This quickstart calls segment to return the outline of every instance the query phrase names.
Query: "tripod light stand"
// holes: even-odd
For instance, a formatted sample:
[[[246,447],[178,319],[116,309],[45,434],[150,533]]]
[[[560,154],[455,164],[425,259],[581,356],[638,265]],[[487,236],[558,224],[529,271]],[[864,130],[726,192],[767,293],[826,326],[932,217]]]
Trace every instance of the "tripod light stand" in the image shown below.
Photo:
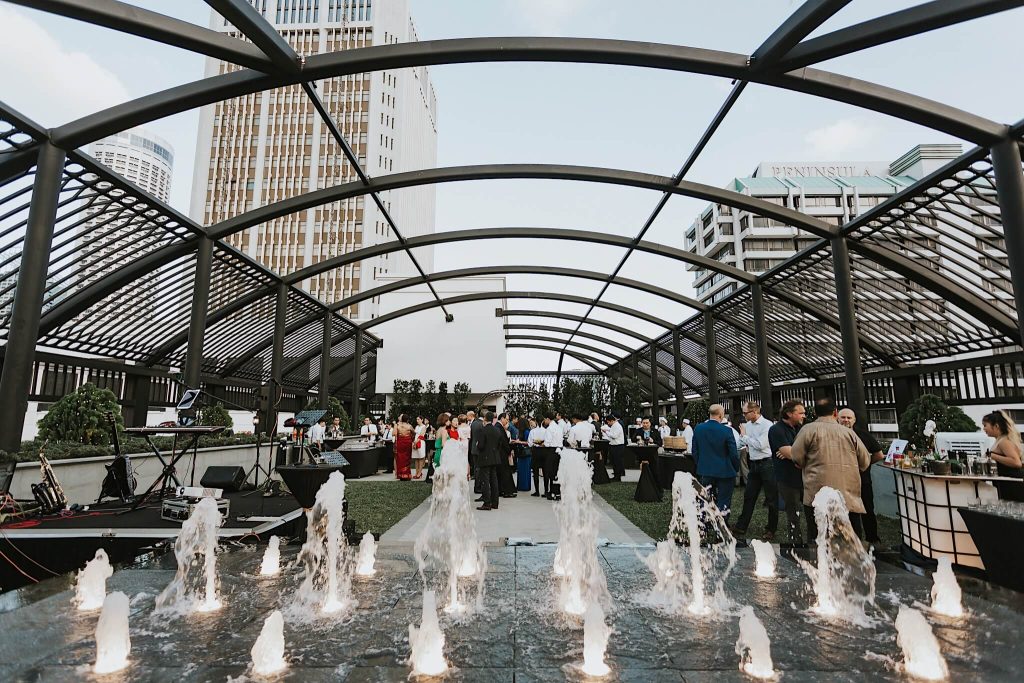
[[[250,476],[255,472],[254,486],[254,490],[260,490],[259,475],[261,471],[265,474],[266,480],[263,486],[265,488],[269,486],[271,475],[270,469],[262,466],[260,459],[261,458],[260,451],[261,436],[259,432],[259,416],[257,412],[253,417],[254,433],[256,437],[256,452],[255,461],[246,474],[245,482],[247,482]]]

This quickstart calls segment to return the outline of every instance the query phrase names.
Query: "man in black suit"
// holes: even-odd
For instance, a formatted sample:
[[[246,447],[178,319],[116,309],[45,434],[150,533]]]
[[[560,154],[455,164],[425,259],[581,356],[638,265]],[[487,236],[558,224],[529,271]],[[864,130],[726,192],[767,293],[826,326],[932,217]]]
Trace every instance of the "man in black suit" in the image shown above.
[[[476,480],[474,484],[474,492],[477,494],[482,494],[482,489],[477,470],[478,466],[477,460],[482,446],[483,429],[485,424],[482,418],[478,417],[474,411],[469,411],[467,414],[470,426],[469,459],[470,470]]]
[[[496,424],[490,424],[494,418],[493,412],[487,412],[485,419],[487,424],[483,425],[482,436],[482,442],[477,459],[478,472],[477,477],[481,486],[482,504],[477,510],[487,510],[498,509],[500,492],[498,478],[498,467],[504,458],[507,462],[511,448],[506,431],[508,420],[507,414],[503,413],[500,421]]]
[[[645,417],[642,421],[640,429],[634,433],[634,439],[639,437],[643,440],[644,444],[650,442],[659,447],[663,445],[663,441],[660,433],[658,429],[653,427],[651,418]]]

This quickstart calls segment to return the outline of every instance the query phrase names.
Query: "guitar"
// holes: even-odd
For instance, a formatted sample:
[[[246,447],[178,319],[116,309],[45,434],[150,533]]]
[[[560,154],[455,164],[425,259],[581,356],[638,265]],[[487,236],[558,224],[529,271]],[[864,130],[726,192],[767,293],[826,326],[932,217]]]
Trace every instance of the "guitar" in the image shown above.
[[[126,504],[134,502],[134,493],[136,481],[131,472],[130,460],[125,456],[121,454],[116,420],[112,411],[108,411],[105,416],[111,427],[112,443],[114,450],[114,460],[105,466],[107,473],[101,486],[101,491],[98,503],[105,497],[116,497]]]

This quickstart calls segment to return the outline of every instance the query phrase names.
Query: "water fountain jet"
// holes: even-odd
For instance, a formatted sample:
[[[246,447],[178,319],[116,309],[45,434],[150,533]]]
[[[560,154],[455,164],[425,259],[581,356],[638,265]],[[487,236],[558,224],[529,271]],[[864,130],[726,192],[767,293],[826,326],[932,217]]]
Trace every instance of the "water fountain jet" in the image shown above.
[[[360,576],[365,577],[373,576],[376,572],[374,567],[375,563],[376,545],[374,537],[372,533],[367,531],[364,535],[360,543],[358,556],[356,573]]]
[[[254,673],[258,675],[272,675],[284,670],[287,666],[284,654],[283,614],[278,610],[274,610],[265,621],[260,634],[250,652],[252,659]]]
[[[420,628],[410,623],[409,628],[409,639],[411,651],[410,662],[412,666],[412,675],[417,676],[438,676],[447,671],[448,665],[444,655],[445,636],[440,627],[437,611],[435,591],[427,590],[423,594],[423,601]]]
[[[584,617],[584,646],[583,650],[584,660],[581,671],[591,677],[602,677],[610,674],[610,669],[605,660],[607,645],[612,629],[606,624],[603,610],[599,603],[595,601],[588,606]]]
[[[817,543],[817,567],[812,567],[801,559],[799,562],[811,580],[817,603],[811,608],[816,614],[829,618],[835,617],[853,623],[866,624],[871,623],[865,610],[874,603],[875,577],[876,571],[871,553],[866,550],[850,525],[848,509],[842,493],[830,487],[823,487],[816,493],[813,503],[816,524],[818,528]]]
[[[277,575],[280,570],[280,538],[277,536],[270,536],[267,548],[262,559],[260,573],[263,576],[270,576]]]
[[[104,599],[100,616],[98,620],[95,634],[96,646],[96,661],[93,670],[98,674],[105,674],[119,671],[127,666],[131,645],[129,633],[129,598],[122,592],[113,592]]]
[[[106,580],[112,576],[113,570],[110,564],[108,556],[104,549],[100,548],[96,552],[94,558],[86,563],[85,567],[78,572],[77,576],[75,600],[78,610],[83,611],[99,609],[103,606],[106,594]]]
[[[554,507],[559,526],[559,539],[556,551],[556,567],[560,564],[563,572],[559,579],[559,590],[558,603],[562,611],[574,617],[583,616],[592,603],[610,601],[605,575],[600,564],[597,551],[598,517],[593,502],[592,481],[593,471],[585,453],[566,448],[562,449],[557,478],[562,492],[561,499]]]
[[[770,642],[765,628],[754,612],[752,606],[746,606],[740,611],[739,636],[736,645],[736,652],[740,657],[739,669],[754,678],[763,679],[774,679],[776,676],[770,652]]]
[[[175,555],[177,563],[176,576],[156,599],[157,610],[169,610],[179,612],[211,612],[220,609],[221,603],[217,596],[216,554],[219,529],[223,520],[213,497],[205,497],[197,504],[191,515],[182,525],[182,530],[175,542]]]
[[[932,611],[949,617],[958,618],[963,616],[962,594],[948,557],[940,557],[938,561],[938,566],[933,575],[933,586],[931,592],[931,605]]]
[[[775,576],[776,570],[776,557],[774,549],[771,543],[759,540],[752,540],[751,545],[755,554],[755,575],[760,578],[770,578]]]
[[[436,592],[448,595],[444,611],[449,614],[462,614],[468,611],[471,605],[482,606],[484,580],[487,562],[484,547],[477,539],[472,500],[472,486],[467,478],[468,462],[465,450],[456,444],[444,450],[440,465],[435,470],[429,517],[415,543],[414,553],[425,590],[427,586],[427,568],[437,568]],[[475,597],[469,594],[464,581],[460,590],[460,579],[475,579]]]
[[[736,543],[721,512],[712,500],[701,492],[690,473],[677,472],[673,481],[673,510],[668,538],[675,540],[685,538],[689,568],[688,576],[691,600],[686,610],[695,615],[707,615],[725,608],[728,602],[724,592],[724,584],[736,562]],[[707,549],[702,550],[702,540],[706,541]],[[708,587],[713,584],[714,588],[710,596]],[[714,605],[709,599],[714,596]]]
[[[948,669],[940,650],[939,644],[930,626],[920,611],[901,604],[896,620],[897,642],[904,654],[904,670],[912,677],[925,680],[945,680],[948,676]]]
[[[343,530],[344,525],[345,477],[340,471],[334,471],[316,493],[314,506],[308,512],[307,539],[299,553],[297,561],[303,566],[304,577],[296,596],[295,608],[300,614],[319,613],[329,615],[346,611],[352,605],[351,592],[351,555]]]

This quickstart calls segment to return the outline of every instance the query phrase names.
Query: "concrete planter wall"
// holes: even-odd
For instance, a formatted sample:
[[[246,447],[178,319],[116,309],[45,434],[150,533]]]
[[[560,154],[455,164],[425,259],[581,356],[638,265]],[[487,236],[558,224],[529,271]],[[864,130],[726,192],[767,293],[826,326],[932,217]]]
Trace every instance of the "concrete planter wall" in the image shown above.
[[[105,465],[113,461],[111,456],[56,460],[50,461],[56,476],[70,503],[92,503],[96,501],[106,472]],[[196,460],[195,481],[197,486],[207,467],[213,465],[239,465],[248,470],[255,458],[256,448],[254,444],[199,449]],[[41,476],[38,462],[25,462],[17,464],[10,493],[17,499],[33,499],[31,485],[40,482]],[[129,455],[137,480],[136,494],[142,494],[161,472],[161,464],[153,453]],[[191,457],[185,456],[177,464],[177,477],[187,486],[191,469]],[[260,447],[261,462],[267,466],[270,448],[265,444]],[[164,458],[169,461],[170,453],[165,453]]]

